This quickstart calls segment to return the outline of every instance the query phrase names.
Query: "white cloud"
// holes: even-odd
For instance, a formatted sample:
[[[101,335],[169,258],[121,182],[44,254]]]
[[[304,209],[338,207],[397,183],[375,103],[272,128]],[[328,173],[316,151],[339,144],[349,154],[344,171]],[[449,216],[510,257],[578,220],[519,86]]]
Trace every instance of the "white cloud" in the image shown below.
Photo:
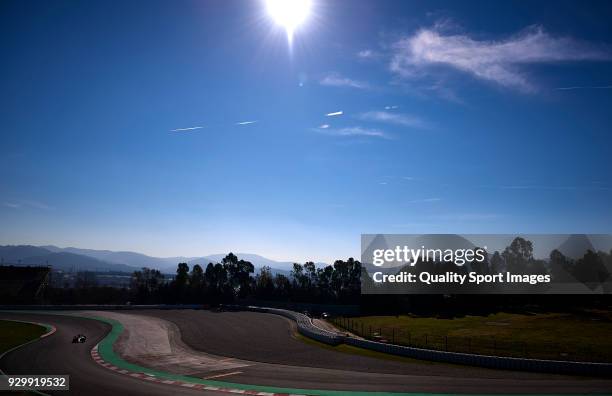
[[[417,117],[411,115],[405,114],[401,114],[393,113],[382,111],[371,111],[359,115],[359,118],[363,120],[381,122],[398,125],[406,127],[417,128],[423,129],[427,128],[427,124],[423,121]]]
[[[358,57],[362,59],[373,59],[377,58],[381,56],[378,52],[370,49],[364,49],[366,50],[362,50],[357,53],[357,57]]]
[[[205,128],[202,126],[193,126],[195,127],[179,128],[170,130],[171,132],[175,132],[188,131],[200,129]]]
[[[343,111],[337,111],[335,112],[327,113],[326,116],[329,117],[338,116],[343,115]]]
[[[369,88],[369,84],[365,82],[360,81],[351,79],[340,75],[336,73],[333,73],[328,75],[321,79],[319,83],[324,86],[341,87],[346,87],[360,89],[365,89]]]
[[[392,110],[397,109],[400,107],[396,105],[388,105],[390,106],[385,106],[384,109],[387,110]]]
[[[477,78],[524,91],[532,91],[536,89],[525,75],[521,67],[528,64],[549,63],[569,61],[608,60],[612,59],[609,49],[605,50],[570,38],[551,36],[539,26],[533,26],[512,37],[497,41],[476,40],[466,35],[444,35],[437,29],[422,29],[410,37],[402,39],[394,45],[394,53],[391,63],[391,70],[404,77],[414,77],[422,75],[430,65],[446,65],[470,74]]]
[[[21,207],[22,205],[18,203],[8,202],[3,202],[3,206],[5,206],[13,209],[17,209]]]
[[[331,126],[328,124],[323,124],[318,127],[321,129],[327,129]]]
[[[240,122],[237,122],[236,125],[247,125],[256,123],[259,121],[244,121]]]
[[[321,129],[317,128],[316,131],[330,135],[337,136],[354,136],[373,137],[378,138],[389,139],[390,137],[384,131],[377,129],[365,128],[358,126],[353,127],[337,128],[329,128]]]

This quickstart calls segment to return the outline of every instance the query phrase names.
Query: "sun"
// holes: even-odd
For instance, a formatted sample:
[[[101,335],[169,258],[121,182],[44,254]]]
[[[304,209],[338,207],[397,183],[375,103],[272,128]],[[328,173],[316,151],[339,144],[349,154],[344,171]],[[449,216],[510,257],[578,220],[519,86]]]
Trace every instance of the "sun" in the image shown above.
[[[266,0],[267,11],[274,21],[285,28],[289,43],[291,43],[293,38],[293,34],[296,28],[302,24],[307,19],[310,14],[312,2],[311,0]]]

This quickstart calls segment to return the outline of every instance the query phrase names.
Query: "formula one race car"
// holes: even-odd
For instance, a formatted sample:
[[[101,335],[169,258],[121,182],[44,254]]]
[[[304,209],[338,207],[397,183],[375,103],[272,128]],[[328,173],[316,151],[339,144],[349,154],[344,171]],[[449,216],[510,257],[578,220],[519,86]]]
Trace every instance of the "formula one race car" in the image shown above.
[[[84,343],[86,340],[86,336],[82,334],[78,334],[74,336],[72,340],[72,343]]]

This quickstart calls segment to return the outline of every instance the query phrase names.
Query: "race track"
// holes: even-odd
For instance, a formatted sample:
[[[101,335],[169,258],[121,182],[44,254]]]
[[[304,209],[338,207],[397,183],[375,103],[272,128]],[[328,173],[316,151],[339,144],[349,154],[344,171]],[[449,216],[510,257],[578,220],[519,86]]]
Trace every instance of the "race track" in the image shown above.
[[[609,393],[612,388],[612,381],[592,378],[579,378],[559,375],[498,370],[413,360],[397,361],[338,352],[303,342],[294,336],[295,330],[291,321],[278,315],[252,312],[218,312],[199,310],[146,310],[133,313],[152,316],[170,321],[178,325],[184,343],[196,350],[259,363],[242,369],[242,373],[233,375],[227,379],[235,382],[281,386],[306,387],[317,389],[330,389],[405,392],[450,393],[581,393],[602,392]]]
[[[183,344],[181,353],[189,355],[188,363],[199,367],[187,375],[205,379],[212,374],[219,380],[233,383],[319,390],[376,391],[415,393],[478,394],[502,393],[507,394],[560,394],[611,393],[612,381],[604,379],[506,371],[415,361],[396,361],[343,353],[296,339],[292,323],[286,319],[275,315],[249,312],[215,312],[195,310],[148,310],[144,311],[98,312],[97,316],[105,315],[132,323],[133,327],[126,326],[126,333],[154,349],[159,344],[148,339],[147,324],[168,324],[166,339],[177,338],[171,334],[175,327],[179,340],[170,344],[172,349]],[[10,318],[53,324],[58,329],[55,334],[27,345],[8,354],[0,361],[0,368],[10,374],[71,374],[71,395],[105,395],[228,394],[224,393],[197,391],[176,386],[153,383],[113,372],[95,363],[90,356],[90,349],[110,331],[108,324],[84,318],[28,313],[2,313],[0,319]],[[84,344],[71,344],[71,337],[78,333],[88,334],[88,341]],[[165,364],[158,355],[151,354],[150,365],[158,370]],[[179,357],[165,368],[169,372],[184,369]],[[117,345],[114,351],[124,351],[126,346]],[[68,394],[64,392],[45,391],[50,394]],[[146,367],[146,360],[137,362]],[[123,342],[128,342],[131,338],[123,338]]]
[[[56,333],[50,336],[31,343],[5,355],[0,362],[0,368],[7,374],[70,374],[70,391],[44,391],[44,393],[54,395],[89,395],[93,396],[124,395],[144,396],[183,395],[227,395],[227,393],[208,392],[196,391],[175,386],[153,383],[112,372],[94,362],[90,354],[90,349],[108,333],[110,326],[98,321],[87,319],[57,315],[23,314],[0,312],[0,319],[11,319],[38,322],[50,324],[57,328]],[[86,334],[88,338],[85,344],[71,344],[72,336],[79,333]]]

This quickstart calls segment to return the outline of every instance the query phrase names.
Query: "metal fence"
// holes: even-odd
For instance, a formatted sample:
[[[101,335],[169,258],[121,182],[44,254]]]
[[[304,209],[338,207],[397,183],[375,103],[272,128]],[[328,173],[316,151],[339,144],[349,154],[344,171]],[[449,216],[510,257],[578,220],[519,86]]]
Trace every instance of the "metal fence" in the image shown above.
[[[497,337],[471,336],[453,336],[414,331],[406,327],[374,326],[354,318],[337,317],[330,320],[339,328],[343,329],[362,338],[383,343],[440,351],[520,358],[592,362],[610,362],[612,359],[611,352],[588,346],[581,346],[569,343],[545,342],[532,343],[521,340]]]

